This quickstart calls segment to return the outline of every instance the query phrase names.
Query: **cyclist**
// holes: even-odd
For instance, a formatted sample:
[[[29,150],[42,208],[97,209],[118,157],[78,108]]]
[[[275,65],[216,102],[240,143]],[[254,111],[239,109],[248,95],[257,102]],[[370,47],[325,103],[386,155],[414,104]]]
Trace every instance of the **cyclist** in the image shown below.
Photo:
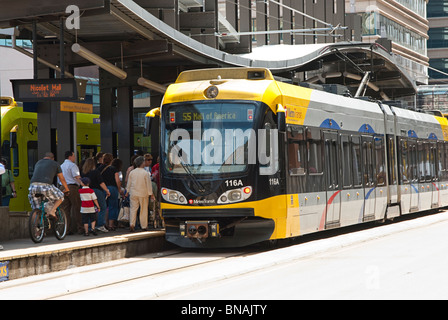
[[[36,197],[36,194],[42,194],[48,201],[46,210],[50,217],[56,218],[55,212],[64,199],[64,194],[69,191],[68,187],[60,166],[54,159],[54,155],[50,152],[46,152],[44,158],[38,161],[35,166],[29,189],[29,194],[28,196],[32,209],[35,210],[40,208],[40,197]],[[58,189],[53,183],[54,179],[57,175],[64,188],[64,192]]]

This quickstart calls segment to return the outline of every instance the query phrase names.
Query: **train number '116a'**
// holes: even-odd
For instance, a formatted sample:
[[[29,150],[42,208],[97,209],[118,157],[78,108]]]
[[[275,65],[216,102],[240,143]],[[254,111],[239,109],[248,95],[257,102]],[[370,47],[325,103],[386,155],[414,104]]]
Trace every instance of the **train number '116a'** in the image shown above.
[[[227,180],[225,181],[226,187],[236,187],[241,186],[242,188],[243,184],[241,179],[235,179],[233,180]]]

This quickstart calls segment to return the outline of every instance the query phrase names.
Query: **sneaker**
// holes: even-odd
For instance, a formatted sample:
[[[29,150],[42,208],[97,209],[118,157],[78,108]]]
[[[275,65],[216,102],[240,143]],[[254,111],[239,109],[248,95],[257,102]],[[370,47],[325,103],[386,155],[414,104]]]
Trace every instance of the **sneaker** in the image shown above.
[[[3,250],[3,246],[1,244],[0,246],[0,250]]]
[[[95,229],[97,230],[105,233],[110,232],[104,227],[106,226],[102,226],[98,228]]]

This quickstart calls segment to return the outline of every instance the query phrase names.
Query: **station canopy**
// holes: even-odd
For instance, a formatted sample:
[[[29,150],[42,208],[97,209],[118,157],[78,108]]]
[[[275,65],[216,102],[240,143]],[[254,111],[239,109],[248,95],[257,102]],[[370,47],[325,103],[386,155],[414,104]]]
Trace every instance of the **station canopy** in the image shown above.
[[[233,54],[207,45],[173,28],[152,14],[145,7],[151,0],[79,0],[75,1],[80,11],[80,29],[68,29],[61,21],[61,17],[68,18],[67,6],[74,4],[74,0],[40,0],[36,6],[36,0],[3,0],[0,15],[0,29],[16,28],[17,37],[23,39],[32,39],[33,20],[37,25],[38,56],[53,65],[59,65],[59,39],[61,34],[60,25],[64,26],[63,34],[65,46],[64,51],[65,65],[74,68],[94,64],[72,51],[72,45],[76,43],[94,54],[127,71],[135,70],[126,80],[128,84],[137,86],[137,79],[141,70],[152,70],[147,77],[162,85],[172,82],[180,71],[195,68],[220,67],[265,67],[270,69],[274,75],[290,80],[297,78],[302,82],[346,85],[355,91],[366,72],[370,72],[371,78],[364,94],[377,99],[390,100],[415,94],[416,90],[415,82],[403,69],[398,66],[390,52],[378,43],[344,42],[308,45],[271,45],[254,48],[251,53],[241,54]],[[179,0],[180,4],[185,7],[198,5],[196,0]],[[238,37],[233,34],[219,40],[226,42],[238,41]],[[219,16],[219,24],[221,28],[226,28],[225,18]]]

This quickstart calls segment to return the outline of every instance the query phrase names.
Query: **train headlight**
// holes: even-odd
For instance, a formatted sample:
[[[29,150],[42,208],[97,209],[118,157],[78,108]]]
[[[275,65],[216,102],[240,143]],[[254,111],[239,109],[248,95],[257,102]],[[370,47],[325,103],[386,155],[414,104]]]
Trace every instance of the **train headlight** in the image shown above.
[[[172,190],[165,188],[161,188],[162,192],[161,192],[163,199],[169,202],[174,203],[183,204],[187,204],[186,198],[185,197],[182,193],[178,191]]]
[[[178,192],[174,191],[170,191],[168,194],[169,201],[173,202],[177,202],[179,198],[179,196]]]
[[[222,194],[218,199],[218,204],[222,204],[231,203],[242,201],[248,199],[252,194],[252,190],[253,190],[251,186],[247,186],[242,188],[237,189],[229,190]]]
[[[210,99],[212,99],[216,98],[219,92],[219,89],[215,86],[209,86],[205,91],[205,96]]]
[[[240,190],[234,190],[229,193],[229,199],[232,201],[237,201],[241,200],[242,196],[242,194]]]

